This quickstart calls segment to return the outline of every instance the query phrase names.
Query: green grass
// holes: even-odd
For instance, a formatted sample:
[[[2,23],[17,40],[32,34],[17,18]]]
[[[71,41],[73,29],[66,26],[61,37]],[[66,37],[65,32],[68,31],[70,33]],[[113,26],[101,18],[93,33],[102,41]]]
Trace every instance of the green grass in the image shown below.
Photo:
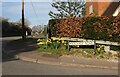
[[[77,54],[81,54],[87,57],[92,57],[93,54],[93,51],[94,49],[71,49],[71,51],[68,50],[64,48],[58,48],[58,49],[50,49],[50,48],[47,48],[47,49],[38,48],[38,52],[47,52],[47,53],[54,54],[54,55],[59,55],[59,56],[62,56],[62,55],[74,55],[74,54],[77,55]],[[84,52],[84,51],[86,51]],[[85,53],[85,52],[87,52]]]
[[[55,55],[61,56],[66,54],[70,52],[69,51],[61,48],[57,49],[49,49],[51,48],[44,49],[38,48],[38,52],[45,52]]]
[[[77,49],[79,48],[75,49],[71,49],[71,51],[67,51],[69,50],[63,48],[53,49],[47,48],[49,49],[44,49],[38,48],[38,52],[45,52],[55,55],[59,56],[68,55],[76,55],[74,56],[82,55],[83,57],[90,58],[98,58],[99,57],[101,59],[108,59],[114,57],[120,57],[120,54],[112,55],[112,53],[109,53],[105,52],[102,54],[94,54],[94,49],[90,48],[81,48]]]

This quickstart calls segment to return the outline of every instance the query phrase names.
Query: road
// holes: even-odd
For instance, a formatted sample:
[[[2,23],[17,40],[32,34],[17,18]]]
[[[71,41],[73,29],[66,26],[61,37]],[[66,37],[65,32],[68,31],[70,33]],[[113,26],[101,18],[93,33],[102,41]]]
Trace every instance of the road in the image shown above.
[[[15,60],[13,61],[3,62],[3,75],[117,75],[117,71],[116,73],[117,70],[102,69],[94,68],[89,68],[73,67],[69,67],[59,66],[47,65],[43,64],[39,64],[28,62],[23,61],[19,60]]]
[[[42,64],[38,64],[30,62],[23,61],[15,59],[13,58],[12,60],[11,56],[9,56],[5,54],[3,54],[4,58],[3,56],[2,69],[2,74],[5,75],[118,75],[118,70],[108,69],[92,68],[75,67],[70,67],[60,66],[50,65]],[[17,39],[21,38],[19,37],[13,37],[13,40],[12,37],[7,37],[9,38],[3,38],[3,44],[4,42],[3,46],[6,42]]]

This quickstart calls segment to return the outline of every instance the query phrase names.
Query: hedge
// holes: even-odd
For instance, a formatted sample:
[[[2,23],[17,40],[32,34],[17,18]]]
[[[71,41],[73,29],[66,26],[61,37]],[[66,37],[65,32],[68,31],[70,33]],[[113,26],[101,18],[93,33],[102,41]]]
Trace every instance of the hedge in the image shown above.
[[[115,41],[119,41],[120,43],[120,17],[109,17],[111,18],[104,16],[100,16],[102,17],[92,17],[76,18],[74,17],[68,18],[57,20],[53,20],[49,21],[50,28],[51,32],[51,35],[57,37],[73,37],[82,38],[89,39],[104,40]]]

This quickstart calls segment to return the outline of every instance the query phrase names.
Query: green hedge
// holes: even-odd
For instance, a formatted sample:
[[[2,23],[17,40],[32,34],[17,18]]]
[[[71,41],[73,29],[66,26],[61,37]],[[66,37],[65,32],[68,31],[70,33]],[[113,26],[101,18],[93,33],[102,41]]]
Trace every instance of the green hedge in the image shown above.
[[[54,38],[57,34],[57,28],[56,24],[59,23],[60,20],[58,19],[53,19],[49,20],[49,27],[51,34],[50,32],[51,36],[54,36]]]
[[[83,19],[82,26],[83,34],[85,34],[81,37],[85,38],[94,39],[103,40],[116,41],[120,41],[120,17],[113,17],[109,18],[104,16],[100,17],[91,17],[83,18],[82,21]]]

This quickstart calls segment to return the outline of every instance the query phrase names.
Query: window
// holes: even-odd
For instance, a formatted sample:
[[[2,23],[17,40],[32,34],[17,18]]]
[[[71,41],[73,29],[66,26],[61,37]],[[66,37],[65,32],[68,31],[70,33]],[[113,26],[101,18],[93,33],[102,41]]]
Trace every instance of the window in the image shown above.
[[[89,14],[93,13],[93,5],[90,5],[89,10]]]

